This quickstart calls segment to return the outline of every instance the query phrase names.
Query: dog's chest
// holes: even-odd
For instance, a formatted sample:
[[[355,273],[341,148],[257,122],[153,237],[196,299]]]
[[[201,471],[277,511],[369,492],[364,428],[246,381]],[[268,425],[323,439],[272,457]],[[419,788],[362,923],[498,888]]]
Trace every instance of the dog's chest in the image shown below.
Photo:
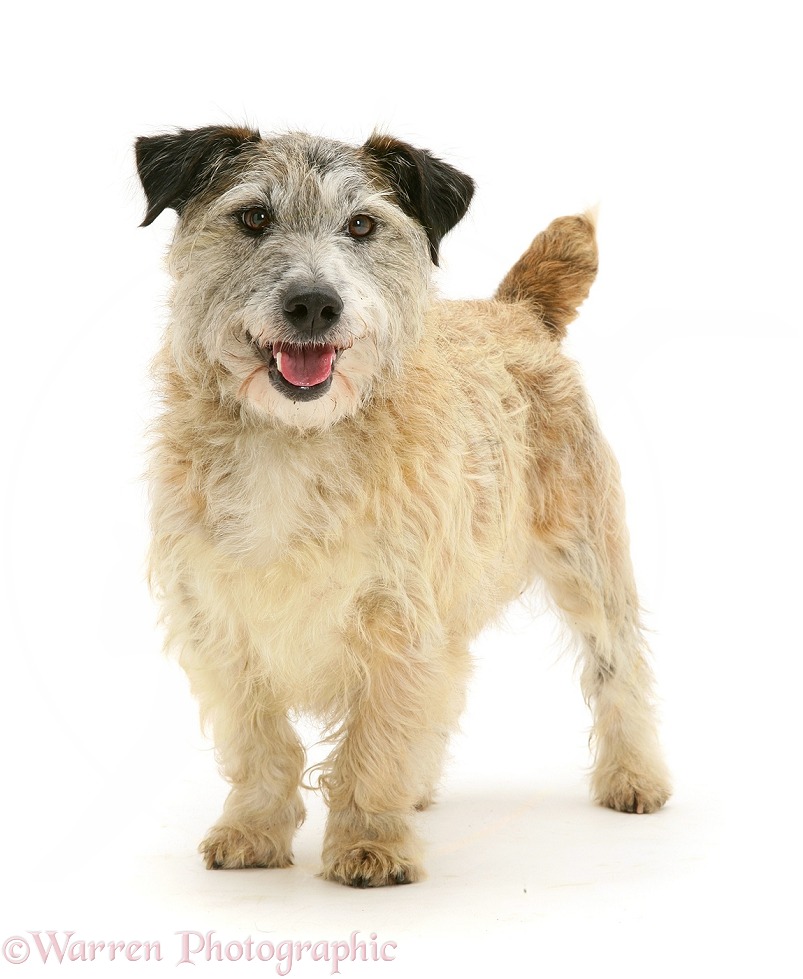
[[[280,447],[244,442],[217,471],[214,466],[207,470],[203,492],[205,503],[202,529],[187,542],[187,582],[212,633],[244,637],[246,646],[258,654],[271,675],[276,695],[296,705],[316,709],[326,701],[331,670],[342,669],[340,637],[355,600],[372,576],[370,555],[374,553],[369,525],[359,517],[359,491],[344,480],[342,459],[338,469],[333,456],[300,448],[285,452]]]
[[[272,442],[260,443],[254,439],[241,445],[235,453],[208,478],[206,489],[206,528],[216,547],[246,567],[267,568],[292,556],[292,551],[317,551],[322,557],[348,530],[347,525],[355,519],[358,493],[345,492],[344,479],[345,461],[330,450],[316,446],[285,447]]]

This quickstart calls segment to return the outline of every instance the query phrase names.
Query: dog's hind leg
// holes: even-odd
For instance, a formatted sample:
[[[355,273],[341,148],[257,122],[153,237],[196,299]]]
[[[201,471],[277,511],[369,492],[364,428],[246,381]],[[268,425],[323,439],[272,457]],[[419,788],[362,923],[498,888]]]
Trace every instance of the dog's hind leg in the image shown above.
[[[576,447],[571,472],[553,473],[551,518],[541,522],[537,530],[537,565],[551,593],[580,644],[582,656],[581,687],[593,713],[592,742],[596,751],[591,784],[597,802],[623,812],[649,812],[659,809],[670,795],[669,779],[659,746],[652,696],[652,674],[646,658],[647,648],[640,627],[638,601],[632,572],[618,468],[605,442],[597,435]]]

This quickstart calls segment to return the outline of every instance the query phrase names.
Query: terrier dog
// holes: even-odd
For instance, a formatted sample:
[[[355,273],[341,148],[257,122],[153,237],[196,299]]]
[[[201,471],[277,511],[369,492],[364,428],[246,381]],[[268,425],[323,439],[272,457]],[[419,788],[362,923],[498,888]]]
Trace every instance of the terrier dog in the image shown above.
[[[616,462],[602,436],[574,365],[561,351],[560,341],[597,274],[595,227],[590,216],[561,217],[539,235],[488,301],[442,301],[431,285],[442,237],[464,216],[474,192],[473,180],[433,155],[385,135],[373,135],[361,148],[299,133],[264,138],[249,129],[217,126],[138,139],[135,150],[150,223],[167,207],[179,214],[168,262],[173,278],[172,315],[155,368],[163,401],[152,458],[152,582],[161,603],[168,647],[176,651],[212,732],[222,772],[232,786],[221,818],[200,846],[209,868],[286,867],[292,863],[292,837],[306,814],[299,791],[306,756],[288,716],[301,711],[325,721],[334,747],[319,779],[329,810],[323,850],[323,878],[359,887],[415,882],[424,874],[412,815],[433,799],[449,737],[463,708],[472,639],[539,575],[580,644],[583,661],[581,685],[594,717],[593,795],[602,804],[626,812],[651,812],[664,804],[670,787],[659,747]]]

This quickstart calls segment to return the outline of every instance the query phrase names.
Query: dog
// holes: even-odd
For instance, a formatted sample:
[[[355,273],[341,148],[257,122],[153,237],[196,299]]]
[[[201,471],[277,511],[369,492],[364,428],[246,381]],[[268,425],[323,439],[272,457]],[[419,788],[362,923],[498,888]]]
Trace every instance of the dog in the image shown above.
[[[139,138],[134,149],[147,204],[144,226],[169,207],[179,216],[167,262],[173,278],[171,317],[154,369],[163,405],[157,421],[150,473],[152,527],[151,582],[160,603],[168,648],[176,652],[213,735],[221,772],[232,786],[221,818],[199,847],[209,868],[286,867],[292,863],[292,839],[305,814],[300,792],[306,756],[289,718],[303,712],[325,723],[333,749],[318,778],[328,809],[321,877],[347,885],[369,887],[416,882],[424,874],[413,814],[432,802],[448,743],[464,705],[472,639],[539,577],[580,645],[583,693],[593,712],[593,797],[618,811],[645,813],[660,809],[671,792],[658,738],[617,464],[600,432],[577,370],[559,344],[597,274],[594,220],[588,215],[559,218],[537,237],[488,301],[443,301],[432,288],[441,240],[465,215],[474,192],[473,180],[431,153],[380,133],[358,147],[298,132],[266,137],[248,128],[214,126]]]

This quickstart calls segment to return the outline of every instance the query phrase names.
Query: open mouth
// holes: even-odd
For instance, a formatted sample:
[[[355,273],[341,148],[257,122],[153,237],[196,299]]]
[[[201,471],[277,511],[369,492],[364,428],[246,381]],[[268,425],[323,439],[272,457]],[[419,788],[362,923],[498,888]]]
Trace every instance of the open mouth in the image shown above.
[[[266,362],[270,379],[274,387],[287,397],[295,401],[311,401],[325,394],[329,389],[333,379],[335,363],[341,351],[332,344],[294,344],[278,341],[266,347],[257,347],[258,352]]]

